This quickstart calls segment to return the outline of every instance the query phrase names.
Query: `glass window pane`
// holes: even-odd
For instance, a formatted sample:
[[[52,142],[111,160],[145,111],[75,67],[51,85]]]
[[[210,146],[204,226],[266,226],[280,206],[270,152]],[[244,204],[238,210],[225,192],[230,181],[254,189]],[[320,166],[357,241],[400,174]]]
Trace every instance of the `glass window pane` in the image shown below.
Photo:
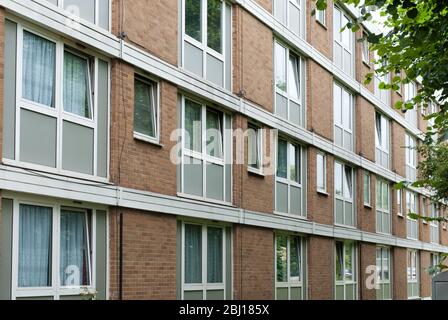
[[[88,67],[88,59],[80,57],[69,52],[65,51],[64,54],[64,82],[63,103],[65,111],[87,118],[91,118],[90,108],[91,100]]]
[[[88,243],[87,212],[74,211],[68,210],[61,210],[60,231],[60,280],[62,286],[73,286],[90,285],[90,249]]]
[[[343,191],[342,186],[343,185],[342,181],[342,166],[340,163],[336,162],[335,165],[335,174],[334,178],[335,182],[335,191],[336,195],[342,196],[343,195]]]
[[[184,246],[185,253],[185,283],[202,283],[202,227],[198,225],[191,225],[185,224],[185,248]]]
[[[289,159],[288,163],[289,163],[290,176],[290,180],[293,181],[298,182],[300,181],[300,177],[299,154],[299,147],[289,144],[289,150],[290,148],[289,155]]]
[[[259,152],[258,139],[258,132],[259,128],[249,126],[248,131],[248,165],[253,168],[258,169],[260,168]]]
[[[22,91],[22,95],[25,99],[47,106],[54,108],[55,106],[55,71],[56,45],[52,42],[24,30],[23,37],[23,52]]]
[[[207,283],[223,283],[223,231],[221,228],[217,228],[209,227],[207,231]]]
[[[52,254],[51,250],[52,244],[52,208],[20,204],[19,221],[18,282],[18,287],[47,287],[51,286],[51,266]]]
[[[276,238],[276,258],[277,278],[277,282],[286,282],[287,280],[287,237],[283,235],[277,235]]]
[[[342,90],[342,124],[344,128],[344,129],[351,130],[352,126],[351,117],[351,97],[349,93],[345,90]]]
[[[202,151],[202,128],[201,119],[202,121],[201,112],[201,106],[191,101],[186,99],[185,102],[185,148],[195,151],[200,152]]]
[[[333,92],[334,98],[334,120],[335,124],[342,126],[342,99],[341,94],[342,96],[342,88],[335,84],[334,87],[334,94]]]
[[[277,164],[277,176],[283,178],[287,178],[287,143],[285,140],[279,139],[278,142]]]
[[[207,110],[206,115],[206,144],[207,154],[215,157],[222,158],[222,114],[216,111],[212,110]]]
[[[337,243],[336,241],[336,280],[338,281],[342,281],[343,279],[343,272],[344,268],[343,266],[344,260],[343,254],[344,256],[343,249],[343,243],[338,241]]]
[[[292,279],[298,281],[300,280],[301,260],[301,242],[299,237],[290,237],[290,277],[295,279]]]
[[[223,2],[220,0],[207,0],[207,43],[208,47],[222,54],[222,14]]]
[[[353,244],[349,243],[346,243],[345,246],[345,273],[344,271],[346,281],[350,281],[354,280],[354,271],[353,266],[354,268],[353,253]]]
[[[294,99],[298,100],[300,96],[300,59],[297,58],[292,55],[289,56],[288,71],[288,88],[289,96]]]
[[[352,170],[350,167],[346,166],[344,166],[344,198],[348,199],[352,199],[352,193],[353,189],[352,182]]]
[[[345,48],[351,51],[351,45],[350,40],[352,31],[348,28],[345,28],[343,32],[342,33],[342,42]],[[342,15],[341,28],[345,27],[346,25],[349,21],[345,15]]]
[[[317,188],[323,190],[325,189],[325,159],[324,155],[320,154],[317,154]]]
[[[369,204],[370,204],[370,175],[366,173],[364,175],[364,203]]]
[[[198,41],[202,43],[201,15],[202,9],[201,5],[202,0],[185,0],[185,30],[186,34]]]
[[[156,106],[155,95],[156,97],[155,88],[155,84],[149,84],[145,82],[135,79],[135,83],[134,102],[134,130],[139,133],[152,137],[156,137],[156,127],[155,120]]]
[[[275,80],[277,88],[285,92],[286,92],[287,89],[286,84],[286,50],[284,47],[277,43],[275,43]]]

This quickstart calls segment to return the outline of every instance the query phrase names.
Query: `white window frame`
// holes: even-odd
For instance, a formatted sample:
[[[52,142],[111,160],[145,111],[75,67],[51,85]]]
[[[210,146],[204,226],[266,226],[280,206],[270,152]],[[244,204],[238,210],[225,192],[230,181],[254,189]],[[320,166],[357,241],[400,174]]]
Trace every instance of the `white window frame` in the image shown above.
[[[275,183],[274,202],[275,214],[287,216],[297,218],[307,218],[306,205],[306,191],[305,193],[306,180],[305,159],[306,155],[304,147],[300,144],[289,139],[283,136],[278,136],[276,140],[276,160]],[[279,177],[277,176],[278,166],[278,140],[284,140],[287,144],[287,178]],[[299,164],[300,168],[299,172],[296,173],[300,175],[300,183],[295,181],[291,180],[289,167],[290,167],[290,146],[294,146],[299,149],[298,153],[300,156],[300,160]],[[287,185],[288,195],[288,212],[282,212],[277,210],[277,183],[279,183]],[[290,213],[291,211],[291,187],[295,187],[300,189],[301,199],[301,213],[299,214]]]
[[[43,297],[53,297],[56,301],[65,296],[78,296],[86,292],[94,292],[96,287],[96,224],[96,210],[108,211],[99,207],[84,206],[66,201],[56,202],[36,196],[25,197],[21,195],[13,197],[13,230],[12,261],[11,298],[14,300],[22,298]],[[24,288],[18,286],[19,244],[20,204],[34,206],[47,207],[52,209],[51,249],[51,286],[47,287],[30,287]],[[91,211],[91,221],[90,230],[87,229],[90,253],[90,259],[89,281],[90,285],[86,286],[64,286],[60,285],[60,223],[61,211],[65,208],[71,210],[83,212]]]
[[[155,128],[155,136],[153,137],[139,132],[135,130],[135,123],[133,129],[134,138],[144,141],[156,144],[160,144],[160,82],[151,77],[139,73],[135,73],[136,79],[135,77],[134,81],[139,81],[149,86],[155,86],[154,91],[155,89],[155,97],[156,101],[154,103],[155,105],[150,107],[153,109],[153,121]],[[135,112],[135,100],[134,102],[134,114]]]
[[[386,300],[384,296],[385,286],[389,286],[389,294],[390,298],[388,300],[392,300],[392,287],[391,283],[392,273],[392,265],[391,261],[392,257],[390,247],[378,246],[376,249],[376,260],[377,282],[378,287],[377,292],[377,300]],[[384,267],[388,267],[388,276],[386,280],[386,273]],[[387,255],[387,260],[386,258]]]
[[[300,37],[304,37],[305,30],[306,26],[306,16],[305,14],[306,10],[305,1],[303,0],[273,0],[272,2],[273,10],[272,10],[274,18],[282,25],[286,27],[292,32],[298,36]],[[290,5],[292,5],[298,9],[299,10],[300,22],[300,28],[299,35],[290,28]],[[277,1],[281,1],[286,2],[286,13],[285,11],[286,17],[286,24],[278,18],[276,10],[276,7],[275,2]],[[296,3],[299,2],[299,4]]]
[[[340,30],[345,26],[342,18],[345,17],[348,21],[352,21],[351,17],[342,9],[335,5],[333,7],[333,64],[344,72],[350,76],[354,76],[355,54],[355,46],[354,35],[352,31],[346,28],[341,34]],[[341,53],[341,59],[342,65],[340,66],[334,61],[336,54],[335,54],[337,46],[340,47]],[[348,32],[349,40],[348,46],[343,43],[343,32]],[[346,66],[344,62],[344,52],[350,55],[350,65]],[[336,27],[336,22],[335,15],[338,14],[340,23]],[[344,71],[349,68],[348,72]]]
[[[434,252],[432,253],[431,254],[431,267],[436,268],[437,268],[441,261],[440,253]],[[439,271],[435,273],[437,274],[441,272]]]
[[[325,153],[321,152],[317,152],[316,159],[316,187],[318,192],[327,194],[327,158]],[[318,174],[319,170],[322,170],[322,172],[323,186],[319,186]],[[322,159],[322,165],[324,166],[320,167],[319,165],[318,158],[321,157]]]
[[[315,12],[316,17],[316,21],[322,25],[322,26],[326,27],[326,10],[320,10],[316,9],[316,14]]]
[[[336,172],[336,165],[341,165],[342,171],[341,177],[342,179],[341,185],[342,187],[342,195],[338,195],[336,191],[336,175],[334,175],[334,183],[335,181],[334,192],[335,195],[334,200],[334,217],[335,225],[339,225],[346,226],[354,228],[357,224],[355,203],[355,199],[356,195],[355,194],[356,190],[354,174],[354,168],[340,161],[336,160],[335,159],[334,166]],[[352,185],[351,198],[344,198],[345,180],[345,169],[346,167],[350,168],[351,174]],[[343,203],[343,218],[344,222],[342,224],[336,222],[336,217],[337,213],[336,212],[337,208],[336,203],[337,200],[341,200]],[[345,224],[345,211],[346,203],[351,203],[352,208],[351,212],[352,216],[353,225]]]
[[[208,109],[214,112],[218,112],[216,108],[211,107],[205,103],[189,96],[182,95],[181,102],[182,106],[181,137],[182,142],[181,147],[181,163],[182,167],[181,172],[181,191],[177,194],[180,196],[209,202],[213,202],[227,205],[232,202],[232,191],[230,195],[230,202],[226,202],[226,183],[233,183],[230,181],[226,182],[225,163],[229,156],[226,149],[227,141],[227,135],[225,134],[226,122],[225,111],[219,110],[222,114],[222,146],[221,144],[222,157],[220,158],[213,156],[207,154],[206,127],[206,114]],[[194,103],[199,105],[201,109],[201,152],[190,150],[185,147],[186,132],[185,123],[185,100],[189,100]],[[196,160],[202,161],[202,189],[203,193],[202,196],[192,195],[184,192],[185,188],[185,179],[184,175],[185,169],[185,163],[184,159],[186,155]],[[214,199],[207,197],[206,172],[206,163],[211,163],[223,167],[223,200]]]
[[[376,153],[375,155],[376,159],[376,163],[388,169],[390,168],[390,154],[391,136],[390,123],[389,119],[382,114],[376,111],[375,118],[375,135]],[[380,128],[378,128],[378,117],[380,122]],[[387,137],[383,137],[384,134]],[[386,166],[383,165],[386,164]]]
[[[15,149],[14,160],[3,158],[2,161],[6,164],[25,168],[33,170],[41,171],[78,178],[103,182],[109,181],[109,174],[110,152],[107,153],[107,178],[98,176],[97,148],[98,144],[98,93],[98,68],[99,60],[110,63],[110,59],[104,57],[90,50],[86,49],[81,51],[77,49],[74,52],[72,48],[76,48],[76,44],[40,28],[33,26],[26,22],[19,19],[13,19],[17,26],[16,74],[21,76],[16,77],[15,136]],[[22,85],[23,41],[24,31],[31,33],[55,44],[55,66],[54,107],[46,106],[26,99],[22,97]],[[30,111],[56,119],[56,166],[54,167],[22,161],[20,159],[20,133],[21,109]],[[64,51],[91,59],[93,67],[88,63],[88,68],[90,92],[94,94],[91,98],[91,119],[87,118],[65,111],[63,105],[63,75]],[[62,164],[63,130],[62,131],[64,121],[69,122],[92,129],[94,131],[93,152],[93,175],[63,169]],[[109,63],[108,67],[108,88],[110,92],[110,79],[111,75]],[[110,123],[110,97],[108,97],[108,123]],[[110,128],[107,129],[107,142],[109,151],[110,137]]]
[[[339,146],[345,149],[352,151],[354,150],[355,139],[354,138],[354,96],[345,87],[334,82],[333,89],[333,105],[334,105],[333,109],[334,115],[333,119],[334,125],[334,139],[336,144],[336,133],[337,129],[342,130],[342,145],[337,144]],[[344,126],[344,118],[343,114],[348,111],[346,110],[347,106],[344,106],[344,91],[349,97],[349,104],[348,108],[349,116],[349,127]],[[336,101],[336,97],[335,90],[340,90],[340,110],[338,110],[338,103]],[[345,136],[350,134],[350,144],[351,148],[346,148],[346,141]]]
[[[371,176],[369,172],[365,171],[363,173],[363,200],[364,206],[371,207]],[[366,199],[366,192],[368,195],[368,199]],[[366,181],[367,183],[367,191],[366,188]]]
[[[275,233],[275,241],[274,245],[275,257],[275,299],[278,299],[277,294],[277,288],[288,288],[288,297],[291,301],[291,288],[300,288],[302,300],[305,300],[304,279],[305,274],[304,269],[306,267],[304,258],[305,256],[305,241],[303,237],[296,235],[287,234]],[[280,235],[285,236],[287,239],[287,282],[278,282],[277,275],[277,236]],[[290,277],[290,267],[291,261],[290,256],[291,250],[290,252],[291,238],[298,237],[300,244],[300,271],[299,280],[295,279],[295,277]]]
[[[287,46],[275,39],[274,44],[274,81],[275,95],[280,95],[283,98],[287,100],[287,111],[286,109],[287,116],[286,120],[296,126],[305,127],[306,123],[305,96],[306,96],[305,89],[305,60],[299,55],[294,52]],[[282,90],[277,86],[276,79],[276,75],[277,67],[275,64],[277,60],[275,53],[277,45],[284,49],[285,55],[285,62],[284,60],[285,67],[286,87],[286,91]],[[298,99],[291,96],[289,92],[290,81],[293,81],[293,76],[290,76],[289,68],[289,64],[290,56],[293,56],[296,60],[299,67],[299,97]],[[298,124],[291,122],[290,116],[291,102],[298,104],[300,108],[299,112],[300,118],[300,123]],[[278,114],[277,105],[277,101],[276,96],[274,98],[275,111],[274,113]]]
[[[344,296],[344,300],[346,300],[346,285],[354,285],[355,294],[354,295],[354,300],[358,300],[358,264],[357,247],[357,243],[353,241],[337,240],[335,241],[343,244],[343,255],[342,257],[343,261],[342,266],[343,264],[343,280],[336,280],[337,276],[336,272],[337,260],[337,253],[336,249],[337,247],[335,242],[334,249],[334,266],[335,282],[334,293],[335,299],[337,292],[337,286],[343,286]],[[345,257],[346,244],[352,244],[352,264],[353,280],[345,280],[345,271],[346,269],[345,262],[346,264]]]
[[[417,143],[416,139],[409,134],[405,134],[405,153],[406,159],[405,157],[406,173],[406,179],[411,182],[412,182],[416,181],[417,169],[417,153],[416,146],[417,148]]]
[[[397,189],[399,190],[396,190],[397,210],[397,215],[401,217],[403,217],[403,193],[401,189]]]
[[[256,155],[258,163],[258,168],[253,167],[249,162],[251,151],[250,144],[250,140],[249,142],[250,136],[248,131],[248,144],[247,148],[248,152],[247,156],[248,162],[247,169],[248,171],[253,173],[262,175],[263,173],[263,164],[264,166],[263,159],[264,142],[263,139],[263,129],[260,125],[250,122],[248,124],[248,130],[254,130],[256,135],[257,145],[257,155]]]
[[[418,220],[410,218],[408,214],[407,215],[407,238],[410,239],[415,240],[419,240],[419,227]],[[418,213],[417,206],[417,196],[414,192],[407,190],[406,193],[406,206],[407,212]],[[415,234],[415,236],[412,235]]]
[[[417,86],[415,82],[409,82],[411,83],[406,83],[404,87],[404,102],[406,103],[411,101],[417,94]],[[417,116],[418,112],[416,107],[412,108],[414,109],[407,110],[405,114],[405,118],[409,124],[413,125],[414,127],[418,127],[418,123]]]
[[[416,250],[408,249],[407,256],[407,293],[408,299],[416,299],[420,297],[419,281],[420,271],[419,256],[419,252]],[[409,285],[414,285],[417,284],[417,292],[412,291],[412,295],[409,295]],[[413,270],[415,269],[415,275],[413,271]],[[410,261],[411,265],[408,265]]]
[[[381,179],[377,176],[376,191],[376,229],[377,233],[391,234],[391,229],[392,224],[391,217],[391,204],[390,187],[389,183],[385,180]],[[388,189],[387,190],[387,208],[385,208],[383,202],[384,202],[383,195],[384,188]],[[384,219],[388,219],[388,230],[384,230],[384,222],[383,224]],[[379,221],[378,221],[381,216],[381,226],[379,229]],[[383,206],[379,205],[380,198]]]
[[[439,222],[437,221],[430,221],[430,242],[435,244],[439,244],[440,243],[439,226]],[[430,217],[433,218],[437,218],[440,216],[438,207],[436,203],[431,203]]]
[[[181,263],[181,300],[184,300],[185,291],[197,291],[202,290],[203,294],[203,300],[206,300],[207,294],[207,290],[223,290],[225,298],[227,295],[226,289],[227,275],[226,268],[227,264],[226,257],[227,252],[226,243],[226,230],[225,226],[218,224],[202,223],[186,221],[182,221],[182,234]],[[193,284],[185,283],[185,274],[186,270],[185,265],[185,225],[195,225],[201,227],[201,246],[202,254],[201,258],[202,268],[202,276],[201,274],[202,283]],[[209,227],[222,229],[223,240],[222,245],[223,250],[222,265],[223,279],[222,283],[207,283],[207,260],[208,256],[207,249],[208,238],[207,231]]]

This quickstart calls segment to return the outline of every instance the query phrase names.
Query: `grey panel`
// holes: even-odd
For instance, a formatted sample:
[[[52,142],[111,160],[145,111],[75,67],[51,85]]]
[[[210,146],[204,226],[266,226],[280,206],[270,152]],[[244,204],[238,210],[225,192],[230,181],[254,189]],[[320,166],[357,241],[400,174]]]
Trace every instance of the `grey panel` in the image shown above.
[[[336,300],[344,300],[344,286],[342,285],[336,285]]]
[[[225,197],[225,201],[231,202],[232,196],[232,164],[231,166],[232,160],[232,142],[233,144],[232,135],[232,118],[230,114],[225,114],[225,130],[226,128],[225,135],[226,138],[225,143]]]
[[[177,225],[176,246],[176,299],[179,300],[181,299],[181,294],[182,288],[181,283],[182,281],[181,277],[182,267],[182,245],[183,247],[182,240],[182,221],[177,220]]]
[[[54,298],[52,297],[24,297],[20,298],[16,298],[16,300],[21,301],[41,301],[54,300]]]
[[[289,27],[291,30],[292,31],[298,35],[300,35],[300,27],[301,21],[300,12],[296,6],[295,6],[291,3],[289,3],[289,12],[290,16],[289,23]]]
[[[388,233],[390,233],[390,216],[388,214],[384,214],[383,217],[383,232]]]
[[[93,174],[93,163],[94,141],[94,129],[86,127],[67,121],[63,121],[63,136],[62,159],[62,165],[63,169],[88,174]]]
[[[223,86],[224,65],[223,62],[208,54],[207,55],[207,62],[206,60],[207,69],[206,73],[207,75],[207,80],[208,80],[220,86]]]
[[[344,131],[344,148],[346,148],[348,150],[352,150],[352,136],[351,134]]]
[[[345,225],[353,226],[354,225],[353,212],[353,206],[351,203],[347,202],[345,202]]]
[[[301,109],[300,105],[297,104],[290,100],[289,119],[292,123],[299,125],[297,126],[302,126],[302,122]]]
[[[345,300],[354,300],[356,296],[355,293],[356,285],[352,284],[347,284],[346,287],[346,295]]]
[[[288,103],[286,98],[278,94],[276,94],[276,100],[275,113],[279,116],[285,119],[287,119],[288,115],[287,108],[287,103]]]
[[[203,196],[203,174],[202,161],[195,159],[186,156],[184,160],[184,193],[192,195]]]
[[[302,291],[300,287],[294,287],[290,288],[290,300],[302,300]]]
[[[4,65],[4,78],[9,80],[3,82],[4,86],[3,125],[3,157],[10,159],[15,159],[15,120],[16,98],[16,64],[17,30],[17,24],[6,19],[4,27],[5,28]]]
[[[342,69],[342,47],[338,44],[335,41],[333,44],[333,59],[334,63]]]
[[[201,77],[203,76],[203,51],[193,46],[187,42],[184,42],[185,45],[184,68],[196,74]]]
[[[64,0],[64,9],[67,10],[73,14],[78,14],[79,12],[79,17],[90,22],[94,23],[95,21],[95,0]]]
[[[276,211],[281,212],[287,213],[288,211],[288,186],[282,183],[277,182],[276,185]]]
[[[283,24],[286,24],[286,8],[287,2],[283,0],[274,0],[274,14],[276,18],[280,20]]]
[[[179,135],[177,142],[177,156],[176,160],[178,161],[177,164],[177,172],[176,176],[177,180],[177,192],[182,192],[182,160],[181,155],[182,147],[181,149],[182,143],[181,138]],[[177,124],[176,128],[182,128],[182,110],[181,97],[182,96],[178,95],[177,104]]]
[[[435,293],[433,293],[433,298],[436,300],[448,300],[448,282],[443,281],[439,281],[434,283],[434,289]]]
[[[90,300],[86,298],[88,297],[78,296],[80,295],[76,296],[74,295],[72,296],[61,296],[60,295],[59,300],[65,301],[69,301],[84,300]]]
[[[228,300],[232,299],[232,280],[233,282],[232,275],[232,267],[233,263],[232,256],[232,231],[231,227],[227,227],[226,230],[226,252],[225,250],[226,258],[226,284],[225,282],[226,288],[226,299]]]
[[[98,19],[98,25],[102,28],[109,30],[109,14],[110,10],[109,5],[110,0],[97,0],[99,1],[98,5],[99,9]]]
[[[203,291],[184,291],[184,300],[203,300]]]
[[[0,300],[9,300],[11,296],[12,260],[12,235],[13,213],[13,201],[9,199],[2,199],[2,204],[0,237],[0,283]]]
[[[20,160],[23,161],[47,166],[56,167],[56,119],[51,117],[34,112],[23,109],[21,110],[20,129]]]
[[[206,168],[206,194],[207,198],[210,198],[218,200],[223,200],[224,178],[223,173],[223,167],[215,164],[207,163]]]
[[[335,209],[336,213],[335,222],[339,224],[341,224],[344,222],[343,219],[343,214],[344,216],[343,209],[343,200],[337,199],[336,200],[336,204]]]
[[[98,139],[97,146],[97,175],[101,177],[107,177],[108,153],[108,115],[109,93],[109,81],[108,76],[109,68],[108,63],[98,59],[98,100],[97,131],[98,129],[97,138]]]
[[[343,50],[343,56],[344,70],[347,74],[351,75],[351,71],[352,55],[347,52],[348,51]]]
[[[343,145],[342,137],[343,133],[341,128],[337,127],[335,127],[335,135],[334,140],[335,144],[339,146],[343,146],[342,143]]]
[[[288,300],[288,288],[278,288],[276,289],[277,293],[276,296],[276,300]]]
[[[231,56],[232,58],[232,24],[231,7],[230,5],[226,3],[225,11],[226,17],[226,22],[225,24],[226,28],[225,32],[226,36],[225,41],[225,53],[226,51],[225,60],[226,64],[225,77],[225,87],[227,90],[231,90],[231,83],[232,75],[231,73],[232,69],[231,60],[232,62]]]
[[[207,297],[205,298],[208,300],[224,300],[224,290],[207,290],[206,293]]]
[[[104,211],[97,210],[96,215],[96,280],[97,300],[105,300],[106,298],[107,264],[107,213]]]
[[[301,215],[302,214],[302,210],[301,206],[302,202],[301,195],[301,189],[296,187],[291,186],[290,189],[290,213],[293,214]]]
[[[386,299],[391,299],[391,295],[390,284],[383,284],[383,298]]]

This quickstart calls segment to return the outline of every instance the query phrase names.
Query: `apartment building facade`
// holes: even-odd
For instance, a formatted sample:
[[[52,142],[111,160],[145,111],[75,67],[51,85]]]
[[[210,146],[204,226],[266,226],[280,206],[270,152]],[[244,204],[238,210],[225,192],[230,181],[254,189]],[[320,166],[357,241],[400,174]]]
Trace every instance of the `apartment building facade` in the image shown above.
[[[409,219],[408,211],[435,216],[441,213],[424,189],[393,190],[395,182],[416,180],[418,155],[414,148],[428,125],[418,109],[405,114],[393,108],[395,101],[411,99],[418,87],[412,82],[395,92],[379,90],[380,76],[366,86],[363,78],[374,69],[374,55],[360,39],[370,28],[353,33],[341,28],[357,15],[355,9],[335,6],[330,0],[327,10],[311,15],[315,3],[308,0],[132,0],[0,0],[1,139],[2,161],[0,168],[1,209],[0,256],[0,299],[77,299],[93,292],[98,299],[416,299],[431,297],[431,279],[426,268],[438,264],[439,254],[448,251],[448,233],[446,226]]]

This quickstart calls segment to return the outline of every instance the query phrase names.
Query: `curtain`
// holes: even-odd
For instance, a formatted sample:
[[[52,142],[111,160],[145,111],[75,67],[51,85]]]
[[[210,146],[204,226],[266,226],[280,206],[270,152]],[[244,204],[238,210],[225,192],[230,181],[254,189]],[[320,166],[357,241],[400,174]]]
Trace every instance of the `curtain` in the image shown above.
[[[207,232],[207,283],[223,283],[223,229],[219,228],[208,227]]]
[[[22,96],[26,99],[50,107],[55,107],[54,95],[55,91],[55,63],[56,47],[54,43],[24,30],[23,39],[23,55],[22,86]]]
[[[287,142],[284,140],[279,139],[278,141],[277,168],[277,176],[283,178],[287,178]]]
[[[345,280],[352,280],[354,279],[353,268],[353,244],[349,243],[346,243],[344,247],[345,247]]]
[[[285,92],[286,92],[287,88],[286,83],[286,49],[282,46],[276,42],[275,45],[275,79],[277,88]]]
[[[88,60],[75,55],[66,51],[64,53],[64,79],[63,102],[65,111],[87,118],[91,118],[90,105],[90,92],[89,83],[88,64]]]
[[[146,135],[151,137],[155,137],[155,101],[154,86],[135,79],[134,106],[134,129],[135,131]]]
[[[51,262],[52,254],[51,250],[52,240],[52,208],[27,205],[21,204],[19,214],[19,242],[18,283],[19,287],[47,287],[51,286]]]
[[[301,260],[301,242],[299,237],[290,237],[290,276],[295,278],[295,280],[300,280]]]
[[[185,147],[190,150],[201,152],[202,150],[202,139],[201,134],[202,136],[201,119],[201,106],[189,100],[185,100]]]
[[[284,235],[277,235],[276,240],[276,258],[277,278],[277,282],[286,282],[288,277],[287,276],[287,237]]]
[[[382,140],[381,115],[377,113],[376,114],[376,145],[378,146],[382,146]]]
[[[336,242],[336,280],[338,281],[342,281],[343,279],[344,266],[343,265],[344,261],[343,260],[343,243],[341,242]]]
[[[259,165],[258,144],[257,129],[250,127],[248,129],[248,162],[249,166],[253,167],[254,168],[259,168]]]
[[[348,199],[352,199],[352,176],[352,170],[350,167],[346,166],[344,168],[344,177],[345,181],[344,186],[344,198]]]
[[[186,224],[185,227],[185,283],[202,283],[202,227],[198,225],[190,225]]]
[[[294,98],[295,99],[299,99],[300,95],[300,80],[299,76],[300,74],[300,70],[299,59],[290,54],[289,59],[289,69],[288,90],[290,97]]]
[[[83,212],[66,210],[61,210],[60,231],[60,280],[62,286],[72,286],[89,285],[89,256],[87,222],[87,213]]]
[[[221,125],[222,115],[215,111],[207,110],[206,115],[206,137],[207,153],[208,155],[220,158],[222,157],[222,127]]]

